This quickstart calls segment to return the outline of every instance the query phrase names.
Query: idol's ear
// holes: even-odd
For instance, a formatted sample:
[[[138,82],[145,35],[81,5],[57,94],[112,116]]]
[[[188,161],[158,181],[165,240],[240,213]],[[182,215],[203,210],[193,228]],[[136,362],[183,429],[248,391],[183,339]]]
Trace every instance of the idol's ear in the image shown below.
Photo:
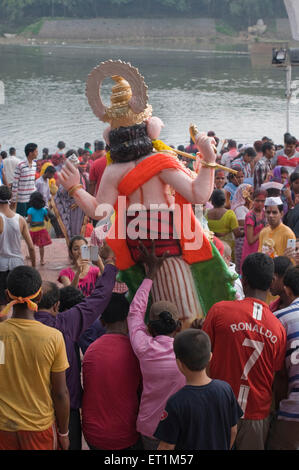
[[[107,145],[110,145],[109,134],[111,130],[111,126],[107,126],[109,127],[106,127],[103,133],[103,137]]]
[[[151,140],[155,140],[159,138],[161,130],[164,126],[164,124],[162,120],[158,117],[152,117],[147,120],[146,121],[147,129],[147,133],[149,137]]]

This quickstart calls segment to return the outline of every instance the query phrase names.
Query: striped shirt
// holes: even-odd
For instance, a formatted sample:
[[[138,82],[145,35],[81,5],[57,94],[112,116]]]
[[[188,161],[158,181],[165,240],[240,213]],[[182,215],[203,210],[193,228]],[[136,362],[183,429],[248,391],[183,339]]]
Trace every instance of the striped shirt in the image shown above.
[[[12,202],[16,202],[25,203],[29,202],[30,196],[36,189],[35,183],[36,165],[36,161],[33,161],[31,167],[30,167],[27,159],[18,164],[15,170],[13,183],[12,188]]]
[[[280,405],[278,415],[278,419],[281,419],[289,421],[299,421],[299,298],[295,299],[288,307],[274,312],[274,315],[282,322],[287,334],[287,346],[285,363],[288,374],[288,397],[280,402]]]

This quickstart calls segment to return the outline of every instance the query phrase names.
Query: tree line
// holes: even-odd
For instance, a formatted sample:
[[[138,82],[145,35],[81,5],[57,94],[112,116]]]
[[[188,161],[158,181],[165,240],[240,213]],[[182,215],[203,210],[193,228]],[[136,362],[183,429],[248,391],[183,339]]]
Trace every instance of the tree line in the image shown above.
[[[19,22],[47,17],[93,18],[98,17],[167,17],[171,16],[198,17],[212,17],[216,19],[221,19],[236,26],[244,27],[254,24],[258,18],[268,19],[287,16],[283,0],[0,0],[0,21],[12,21]]]

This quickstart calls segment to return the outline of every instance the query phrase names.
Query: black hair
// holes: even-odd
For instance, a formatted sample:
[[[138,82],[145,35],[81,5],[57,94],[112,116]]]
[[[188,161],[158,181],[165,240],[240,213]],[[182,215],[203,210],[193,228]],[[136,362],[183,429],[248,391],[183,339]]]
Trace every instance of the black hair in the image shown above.
[[[284,174],[288,174],[288,171],[286,167],[281,167],[280,169],[280,173],[281,175]]]
[[[28,157],[30,153],[34,152],[37,148],[38,147],[37,144],[33,143],[28,143],[25,147],[24,151],[26,156],[27,157]]]
[[[166,311],[164,311],[159,314],[159,319],[157,320],[153,320],[149,321],[148,325],[155,336],[162,335],[168,335],[174,332],[178,328],[179,324],[178,322],[174,320],[170,312]]]
[[[297,171],[293,172],[290,176],[290,184],[291,184],[297,180],[299,179],[299,172],[295,172]]]
[[[185,149],[184,145],[180,145],[176,148],[181,151],[185,151]]]
[[[268,141],[267,141],[263,143],[262,147],[262,151],[264,155],[265,155],[265,154],[267,150],[271,150],[274,145],[272,142]]]
[[[211,201],[214,207],[218,208],[224,205],[226,200],[224,191],[220,189],[215,189],[212,194],[211,197]]]
[[[78,156],[81,156],[87,151],[89,150],[85,149],[84,149],[80,147],[77,152],[78,152]]]
[[[51,165],[47,167],[44,172],[44,176],[46,174],[54,175],[56,172],[56,170],[54,166]]]
[[[227,145],[227,146],[229,149],[232,148],[237,148],[237,142],[235,140],[231,139],[229,139]]]
[[[95,151],[97,151],[104,150],[105,148],[104,142],[102,141],[96,141],[94,144]]]
[[[113,162],[126,162],[136,160],[143,156],[150,154],[153,149],[152,141],[147,134],[147,127],[145,123],[141,123],[132,126],[119,128],[111,130],[109,134],[110,148],[110,155]]]
[[[9,148],[9,155],[11,156],[15,154],[16,153],[16,149],[14,147],[10,147],[12,148]]]
[[[7,278],[7,288],[11,294],[17,297],[28,297],[37,293],[40,288],[42,284],[42,280],[40,274],[36,269],[29,266],[18,266],[12,270],[9,274]]]
[[[47,155],[48,157],[49,153],[49,149],[47,148],[43,148],[42,151],[43,155]]]
[[[43,208],[46,204],[42,194],[38,191],[34,191],[30,196],[29,205],[29,207],[33,207],[33,208],[38,210]]]
[[[252,157],[256,157],[256,152],[254,148],[253,147],[249,147],[245,149],[243,153],[243,155],[247,154],[248,156],[254,158]]]
[[[287,138],[291,137],[291,134],[289,132],[285,132],[287,133],[284,133],[284,142],[285,142]]]
[[[1,154],[2,159],[8,158],[7,157],[8,155],[6,151],[1,151],[0,156]]]
[[[63,141],[59,141],[57,145],[57,149],[58,148],[61,150],[65,148],[65,143]]]
[[[0,204],[2,200],[5,203],[10,200],[12,196],[12,192],[10,188],[8,186],[2,185],[0,187]]]
[[[53,282],[48,281],[44,283],[47,287],[48,288],[42,290],[42,297],[39,303],[39,309],[49,309],[55,305],[60,299],[60,290],[57,285]]]
[[[274,273],[274,263],[272,259],[267,255],[263,253],[258,252],[250,254],[246,257],[242,266],[243,277],[246,279],[250,288],[265,291],[269,289],[273,279]]]
[[[84,295],[81,290],[72,286],[67,286],[59,289],[60,299],[59,312],[63,312],[82,302],[85,298]]]
[[[285,256],[278,256],[273,259],[274,265],[274,273],[278,275],[279,277],[283,277],[289,267],[292,267],[293,265],[289,257]]]
[[[289,287],[292,291],[295,296],[299,296],[299,266],[294,266],[296,267],[292,267],[287,270],[283,280],[285,286]]]
[[[87,149],[91,147],[91,143],[87,142],[84,144],[84,148]]]
[[[127,318],[129,311],[130,304],[124,294],[112,293],[110,301],[108,305],[104,311],[101,318],[106,324],[111,324],[116,322],[123,321]]]
[[[174,345],[173,345],[176,358],[180,360],[189,370],[194,371],[199,371],[204,370],[207,366],[210,360],[211,350],[211,344],[209,336],[203,331],[198,329],[188,329],[177,334],[174,340]]]
[[[65,155],[65,157],[66,159],[72,155],[73,154],[75,154],[78,158],[78,152],[76,150],[72,149],[71,149],[67,151]]]
[[[286,145],[295,145],[297,144],[297,140],[296,137],[292,136],[288,136],[286,137],[285,137],[284,141]]]

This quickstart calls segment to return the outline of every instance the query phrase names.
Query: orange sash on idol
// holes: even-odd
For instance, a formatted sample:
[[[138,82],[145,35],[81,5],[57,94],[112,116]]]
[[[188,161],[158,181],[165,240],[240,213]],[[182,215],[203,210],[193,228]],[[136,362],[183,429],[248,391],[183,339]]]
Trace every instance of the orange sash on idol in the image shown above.
[[[182,249],[182,258],[189,264],[206,261],[212,258],[212,247],[205,235],[199,222],[196,218],[192,209],[192,206],[181,194],[175,193],[175,205],[180,208],[180,211],[174,211],[174,224],[177,231],[180,235],[179,241]],[[133,169],[123,177],[118,187],[119,195],[128,197],[141,186],[163,170],[170,169],[185,171],[177,158],[165,154],[157,153],[143,160]],[[126,239],[118,238],[118,227],[119,219],[118,206],[117,202],[114,208],[116,213],[114,225],[110,230],[106,240],[116,255],[116,264],[118,269],[125,270],[136,264],[131,256],[130,251],[127,245]],[[189,218],[190,232],[191,238],[186,237],[183,228],[183,219]],[[202,239],[202,244],[196,249],[187,249],[185,245],[195,243],[195,237]],[[110,235],[112,232],[114,236]]]

